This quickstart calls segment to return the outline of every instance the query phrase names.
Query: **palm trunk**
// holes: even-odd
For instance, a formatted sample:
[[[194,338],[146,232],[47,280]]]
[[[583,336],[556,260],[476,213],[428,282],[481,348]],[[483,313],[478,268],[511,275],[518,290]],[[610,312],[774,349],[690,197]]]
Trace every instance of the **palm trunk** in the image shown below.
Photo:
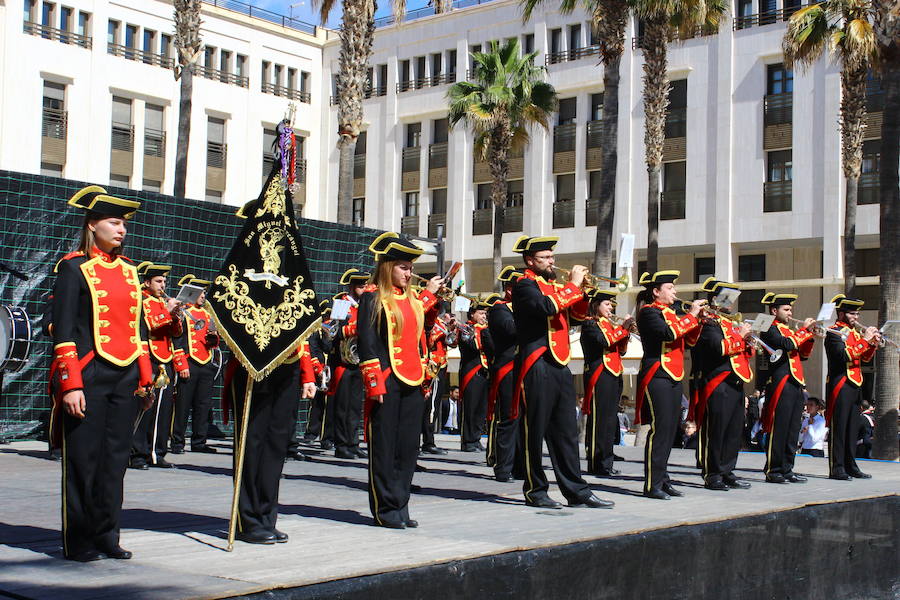
[[[184,198],[186,194],[187,162],[189,146],[192,106],[192,90],[193,64],[189,64],[183,67],[180,76],[180,92],[178,125],[173,196],[180,198]]]
[[[892,45],[892,55],[884,58],[882,76],[882,84],[885,95],[880,171],[880,288],[881,294],[879,320],[880,325],[889,320],[900,320],[900,210],[900,178],[897,173],[900,166],[900,49],[896,43]],[[900,396],[900,353],[897,348],[887,345],[877,353],[876,364],[875,431],[873,454],[876,459],[898,460],[898,400]]]
[[[666,113],[669,86],[666,74],[667,64],[668,19],[653,16],[645,21],[645,33],[642,45],[644,57],[644,71],[645,151],[648,175],[648,215],[647,270],[652,273],[658,270],[659,189]]]
[[[855,294],[856,279],[855,236],[859,177],[861,172],[865,110],[866,81],[868,68],[868,63],[853,68],[845,64],[841,74],[841,93],[840,122],[842,153],[842,166],[846,184],[845,197],[844,236],[843,241],[845,293],[851,297]]]
[[[496,280],[502,267],[502,242],[507,191],[507,185],[509,170],[509,152],[511,141],[508,123],[500,123],[491,134],[490,138],[489,161],[489,166],[492,178],[491,197],[494,210],[493,237],[493,269],[494,291],[502,293],[502,283]]]
[[[339,157],[338,202],[337,223],[352,224],[352,209],[354,184],[353,180],[354,176],[354,165],[355,151],[357,138],[353,138],[339,145]]]
[[[856,272],[855,239],[857,204],[859,176],[845,178],[845,204],[843,250],[844,274],[844,286],[845,294],[849,297],[854,297],[856,285]]]
[[[600,196],[597,208],[595,248],[593,266],[593,272],[605,276],[611,272],[612,252],[612,238],[614,224],[616,193],[618,122],[618,103],[621,53],[605,63],[604,74],[603,116],[600,133],[602,158],[600,180]]]

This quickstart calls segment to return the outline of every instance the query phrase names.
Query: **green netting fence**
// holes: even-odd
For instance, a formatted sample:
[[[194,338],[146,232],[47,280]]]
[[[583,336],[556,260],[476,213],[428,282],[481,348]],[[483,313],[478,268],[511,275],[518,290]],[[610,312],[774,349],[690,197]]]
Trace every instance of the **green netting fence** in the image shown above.
[[[20,306],[29,314],[33,329],[31,353],[27,365],[17,373],[4,373],[0,401],[0,439],[33,439],[45,436],[51,402],[47,394],[47,375],[52,344],[40,326],[54,282],[52,267],[60,257],[75,248],[83,213],[65,204],[76,191],[91,183],[0,170],[0,304]],[[141,208],[130,224],[124,254],[137,262],[148,260],[173,267],[169,282],[169,293],[174,292],[175,282],[188,272],[202,278],[211,278],[218,270],[242,224],[234,214],[236,207],[108,186],[104,186],[112,195],[141,201]],[[348,268],[372,269],[372,259],[367,247],[381,231],[300,218],[299,225],[317,294],[327,298],[340,291],[338,278]],[[303,400],[299,407],[300,432],[305,430],[309,403]],[[217,382],[214,400],[217,424],[222,425],[219,413],[220,382]],[[28,278],[25,282],[4,268],[15,269]]]

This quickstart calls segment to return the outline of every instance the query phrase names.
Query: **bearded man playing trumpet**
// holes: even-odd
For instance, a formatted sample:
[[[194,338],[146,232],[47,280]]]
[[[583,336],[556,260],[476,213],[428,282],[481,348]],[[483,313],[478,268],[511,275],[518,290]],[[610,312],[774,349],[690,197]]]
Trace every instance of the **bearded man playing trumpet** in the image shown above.
[[[700,428],[699,459],[707,489],[725,491],[732,489],[748,489],[750,485],[737,479],[733,472],[740,448],[744,419],[744,399],[743,388],[753,377],[751,362],[755,348],[748,342],[752,332],[748,323],[739,324],[728,318],[728,309],[716,308],[717,312],[705,312],[700,336],[692,351],[695,366],[699,372],[698,401],[695,407],[694,418]],[[709,302],[723,289],[738,289],[737,285],[710,277],[702,285],[701,289],[708,293]]]
[[[861,389],[863,382],[861,364],[871,362],[880,343],[880,333],[876,327],[862,327],[859,323],[859,311],[864,304],[863,300],[847,298],[843,293],[831,298],[837,312],[837,320],[831,329],[840,333],[840,335],[828,335],[824,341],[828,365],[827,387],[826,424],[829,428],[828,444],[829,448],[829,478],[839,480],[850,480],[854,478],[868,478],[872,476],[862,472],[855,461],[855,455],[858,426],[856,418],[858,407],[862,400]]]

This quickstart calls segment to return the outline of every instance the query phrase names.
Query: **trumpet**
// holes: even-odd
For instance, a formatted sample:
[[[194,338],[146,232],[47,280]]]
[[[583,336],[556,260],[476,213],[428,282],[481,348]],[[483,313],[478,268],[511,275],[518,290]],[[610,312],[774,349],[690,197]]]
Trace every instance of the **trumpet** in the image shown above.
[[[751,332],[750,339],[754,347],[759,351],[765,351],[769,357],[769,362],[774,363],[779,361],[783,354],[783,349],[774,349],[763,341],[759,336]],[[752,324],[753,320],[742,320],[743,323],[748,324]],[[733,325],[734,329],[737,330],[737,326],[734,322]]]
[[[482,297],[459,292],[454,290],[445,284],[442,284],[436,295],[444,300],[451,300],[455,297],[463,297],[468,299],[472,302],[479,302]],[[426,284],[431,280],[429,279],[414,273],[412,273],[412,277],[417,281]]]
[[[607,318],[618,326],[623,326],[629,320],[633,321],[627,330],[632,338],[640,342],[642,341],[637,329],[636,322],[633,317],[628,317],[628,318],[613,314],[612,314]]]
[[[879,330],[878,334],[876,338],[878,347],[883,348],[889,344],[896,348],[900,348],[900,344],[892,339],[888,338]],[[853,327],[859,334],[864,334],[868,327],[856,322]],[[847,336],[843,336],[845,341]]]
[[[817,337],[824,338],[830,333],[841,336],[842,340],[846,341],[847,335],[840,331],[830,329],[825,327],[821,323],[816,322],[810,331]],[[804,320],[788,317],[788,323],[795,331],[805,324]]]
[[[619,278],[615,279],[590,273],[586,273],[583,287],[595,288],[599,287],[599,282],[606,282],[616,284],[617,289],[621,292],[626,291],[629,286],[630,281],[627,273],[625,273]],[[555,266],[552,268],[569,278],[571,277],[571,270]]]

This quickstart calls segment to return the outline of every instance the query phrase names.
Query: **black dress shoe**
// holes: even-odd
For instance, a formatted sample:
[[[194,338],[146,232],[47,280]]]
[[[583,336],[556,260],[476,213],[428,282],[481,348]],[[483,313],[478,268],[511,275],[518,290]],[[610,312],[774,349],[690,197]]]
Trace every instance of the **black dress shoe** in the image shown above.
[[[161,457],[155,462],[150,464],[152,467],[159,468],[173,469],[177,466],[173,464]]]
[[[100,560],[107,558],[105,554],[95,550],[87,550],[82,552],[65,556],[67,560],[82,562],[90,562]]]
[[[780,484],[788,483],[782,474],[777,473],[773,473],[766,476],[766,482]]]
[[[662,486],[662,491],[670,496],[675,497],[679,497],[684,496],[684,493],[674,488],[671,483],[664,483]]]
[[[599,498],[592,494],[580,499],[574,503],[569,503],[568,506],[573,507],[602,508],[611,508],[616,504],[612,501],[604,500]]]
[[[727,491],[731,488],[721,479],[712,479],[705,482],[704,487],[711,490],[718,491]]]
[[[376,521],[376,524],[381,527],[392,529],[404,529],[407,527],[406,523],[402,522],[383,520],[379,520],[381,521]]]
[[[286,459],[292,460],[300,462],[307,461],[311,459],[306,455],[298,451],[291,451],[286,454]]]
[[[413,519],[409,519],[404,522],[404,523],[407,528],[417,528],[419,525],[418,521]]]
[[[272,532],[275,538],[276,543],[286,543],[289,539],[289,535],[277,529],[273,529]]]
[[[500,474],[495,474],[495,480],[499,482],[509,482],[511,479],[511,475],[506,473],[498,473]]]
[[[149,465],[145,461],[142,460],[138,461],[134,461],[129,464],[129,469],[142,470],[149,470]]]
[[[216,448],[206,445],[196,447],[192,447],[191,452],[201,453],[216,454],[218,452]]]
[[[247,543],[265,545],[271,545],[276,543],[276,536],[274,532],[259,529],[245,532],[240,532],[236,535],[236,539]]]
[[[447,451],[441,448],[432,445],[428,446],[422,448],[422,453],[436,455],[446,455]]]
[[[741,481],[736,478],[732,477],[723,478],[724,482],[729,488],[736,489],[748,489],[752,486],[749,483]]]
[[[178,455],[184,454],[185,452],[184,447],[173,447],[170,449],[170,453]]]
[[[536,500],[530,501],[526,499],[526,505],[532,507],[538,508],[555,509],[561,509],[562,507],[561,503],[555,501],[548,497],[543,497]]]
[[[616,461],[625,461],[625,458],[622,457],[614,454],[613,456],[613,460]]]
[[[608,469],[598,469],[592,472],[593,475],[597,477],[611,477],[620,474],[620,471],[614,468]]]
[[[311,443],[315,441],[317,437],[315,434],[306,434],[301,438],[304,443]]]
[[[132,552],[125,550],[121,546],[117,546],[117,547],[109,551],[105,552],[106,556],[112,559],[127,560],[132,558]]]
[[[462,446],[461,449],[462,452],[472,453],[481,451],[484,450],[478,446],[480,445],[468,445],[466,446]]]
[[[320,443],[320,447],[324,450],[329,450],[334,449],[335,446],[333,441],[331,440],[322,440]]]
[[[643,493],[644,496],[652,499],[665,500],[670,500],[670,495],[666,493],[660,489],[654,488],[650,490]]]
[[[854,472],[850,472],[848,473],[851,477],[859,479],[871,479],[873,475],[860,471],[856,471]]]
[[[845,472],[838,472],[830,475],[829,476],[830,479],[846,481],[851,481],[852,477]]]
[[[357,447],[357,448],[353,449],[353,451],[359,459],[360,458],[368,458],[368,454],[367,451]]]
[[[342,447],[336,448],[335,453],[335,458],[349,459],[353,459],[357,458],[357,454],[352,451]]]
[[[785,480],[791,483],[807,483],[807,478],[803,476],[794,473],[784,476]]]

